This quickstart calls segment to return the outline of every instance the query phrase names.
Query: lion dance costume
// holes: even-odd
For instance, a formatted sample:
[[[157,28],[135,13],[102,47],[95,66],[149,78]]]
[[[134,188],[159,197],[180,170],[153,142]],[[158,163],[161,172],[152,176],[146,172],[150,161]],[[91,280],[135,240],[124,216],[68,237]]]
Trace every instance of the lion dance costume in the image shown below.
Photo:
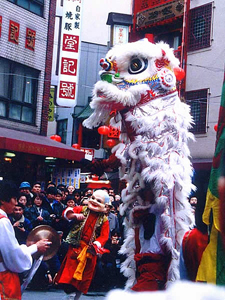
[[[166,43],[151,44],[146,38],[137,42],[114,46],[100,62],[103,69],[100,73],[101,80],[95,84],[91,106],[94,111],[92,115],[83,122],[84,126],[92,128],[104,123],[111,116],[110,125],[120,129],[120,142],[112,150],[112,155],[109,159],[102,162],[103,167],[108,167],[107,163],[120,161],[120,179],[128,182],[127,186],[122,192],[122,199],[123,203],[120,208],[120,213],[125,216],[126,238],[120,252],[126,254],[127,258],[124,262],[121,270],[128,279],[126,286],[136,291],[164,289],[166,283],[179,279],[179,251],[184,233],[188,230],[192,220],[190,206],[187,199],[193,187],[191,182],[192,168],[189,158],[189,150],[186,142],[194,137],[188,130],[191,126],[192,120],[188,106],[180,101],[176,87],[176,73],[180,61],[174,56],[173,51]]]

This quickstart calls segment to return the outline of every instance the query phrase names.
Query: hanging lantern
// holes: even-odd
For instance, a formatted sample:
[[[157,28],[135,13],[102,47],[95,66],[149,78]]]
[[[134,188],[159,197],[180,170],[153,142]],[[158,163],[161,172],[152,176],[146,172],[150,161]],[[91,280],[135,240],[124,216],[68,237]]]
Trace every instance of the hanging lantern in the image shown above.
[[[50,136],[50,139],[54,140],[58,142],[61,142],[61,137],[58,135],[54,135]]]
[[[175,67],[173,70],[177,80],[180,81],[185,77],[185,72],[182,68],[178,67]]]
[[[215,124],[214,127],[214,129],[217,133],[218,128],[218,124]]]
[[[106,142],[107,146],[111,148],[114,146],[115,146],[116,142],[114,139],[108,139]]]
[[[81,146],[77,143],[73,144],[72,143],[72,147],[75,149],[81,149]]]
[[[110,133],[110,128],[107,126],[100,126],[98,129],[98,133],[101,135],[108,135],[109,131]]]

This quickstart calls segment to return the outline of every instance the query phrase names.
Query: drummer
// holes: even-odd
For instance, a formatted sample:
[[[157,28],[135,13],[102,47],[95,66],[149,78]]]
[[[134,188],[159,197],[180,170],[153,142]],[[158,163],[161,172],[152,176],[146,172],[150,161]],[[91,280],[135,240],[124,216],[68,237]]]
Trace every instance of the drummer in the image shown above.
[[[32,254],[37,253],[35,252],[44,253],[49,247],[48,240],[44,239],[39,241],[35,244],[28,247],[25,245],[19,245],[15,237],[15,233],[10,221],[7,216],[13,212],[14,208],[17,203],[17,189],[9,183],[5,182],[1,182],[0,189],[0,299],[8,299],[21,300],[21,290],[19,278],[18,273],[29,270],[32,265]]]

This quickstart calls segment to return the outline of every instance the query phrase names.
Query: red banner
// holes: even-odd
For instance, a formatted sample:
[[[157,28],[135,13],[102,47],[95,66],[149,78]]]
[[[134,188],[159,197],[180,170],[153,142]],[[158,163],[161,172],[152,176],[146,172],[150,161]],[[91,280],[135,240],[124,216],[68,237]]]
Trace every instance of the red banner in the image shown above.
[[[20,27],[19,23],[15,22],[11,20],[10,19],[9,28],[9,33],[8,40],[13,43],[18,44],[19,42],[19,31]]]

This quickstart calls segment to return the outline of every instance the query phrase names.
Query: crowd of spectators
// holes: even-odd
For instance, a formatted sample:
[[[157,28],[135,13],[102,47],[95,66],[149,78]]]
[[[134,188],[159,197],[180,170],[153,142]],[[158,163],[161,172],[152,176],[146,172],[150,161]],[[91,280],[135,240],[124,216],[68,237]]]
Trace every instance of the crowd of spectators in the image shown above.
[[[72,207],[80,205],[87,205],[88,201],[92,196],[94,190],[89,188],[83,191],[77,190],[72,186],[65,186],[61,184],[57,186],[52,182],[48,183],[45,190],[41,190],[41,182],[34,182],[32,186],[29,182],[22,182],[19,187],[18,203],[15,208],[13,214],[9,216],[15,231],[16,238],[20,244],[25,244],[29,232],[34,228],[40,225],[49,225],[57,231],[61,239],[61,245],[56,255],[49,260],[42,262],[40,266],[28,287],[31,289],[46,289],[52,287],[54,283],[54,278],[59,269],[67,251],[68,246],[65,239],[72,225],[72,223],[63,218],[63,212],[68,206]],[[92,290],[102,290],[107,291],[113,288],[118,288],[123,286],[124,282],[124,278],[120,272],[120,265],[123,258],[118,252],[122,244],[123,238],[123,220],[119,213],[119,208],[121,201],[120,195],[116,195],[113,189],[101,188],[108,192],[110,200],[106,207],[106,214],[108,217],[110,228],[110,232],[108,241],[105,246],[110,252],[98,257],[98,261],[95,275],[91,287]]]

